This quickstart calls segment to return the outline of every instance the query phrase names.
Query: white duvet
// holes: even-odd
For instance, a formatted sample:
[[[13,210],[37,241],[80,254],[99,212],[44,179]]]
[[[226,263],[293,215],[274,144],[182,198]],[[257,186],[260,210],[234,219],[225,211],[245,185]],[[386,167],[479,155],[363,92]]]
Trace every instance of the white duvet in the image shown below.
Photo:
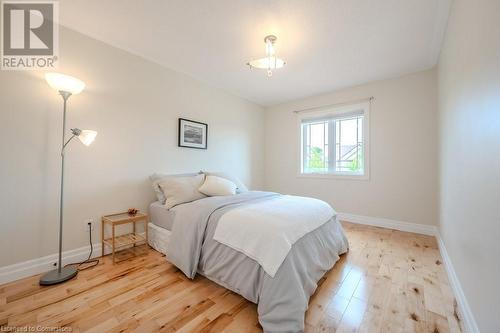
[[[272,199],[235,208],[224,214],[220,219],[214,235],[214,240],[245,254],[259,263],[267,274],[273,278],[291,249],[292,245],[304,235],[316,229],[330,220],[336,213],[330,205],[321,200],[303,197],[284,195]]]

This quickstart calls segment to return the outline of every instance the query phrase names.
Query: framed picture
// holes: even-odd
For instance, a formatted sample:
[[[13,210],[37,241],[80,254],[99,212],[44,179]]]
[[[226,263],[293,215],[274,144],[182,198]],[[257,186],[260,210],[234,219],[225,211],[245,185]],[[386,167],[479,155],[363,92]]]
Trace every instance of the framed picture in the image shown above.
[[[203,123],[182,118],[179,118],[178,141],[178,147],[184,147],[202,149],[207,149],[208,124]]]

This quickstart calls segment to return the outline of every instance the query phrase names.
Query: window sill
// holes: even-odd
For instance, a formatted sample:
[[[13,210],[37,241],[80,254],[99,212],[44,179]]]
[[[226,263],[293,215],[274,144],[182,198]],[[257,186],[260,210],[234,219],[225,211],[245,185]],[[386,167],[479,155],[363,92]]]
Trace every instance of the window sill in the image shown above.
[[[332,173],[298,173],[296,178],[307,178],[328,179],[350,180],[358,180],[365,181],[369,180],[369,178],[368,174],[358,175],[354,174]]]

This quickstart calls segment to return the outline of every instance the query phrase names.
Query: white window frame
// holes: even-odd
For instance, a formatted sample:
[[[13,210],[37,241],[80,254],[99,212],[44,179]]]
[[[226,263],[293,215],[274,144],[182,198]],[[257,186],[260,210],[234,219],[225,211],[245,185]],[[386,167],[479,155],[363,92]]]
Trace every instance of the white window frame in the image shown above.
[[[363,103],[359,103],[346,105],[323,107],[308,111],[298,113],[297,120],[298,140],[297,144],[298,148],[297,163],[298,161],[297,172],[297,177],[306,178],[327,178],[353,180],[369,180],[370,172],[370,102],[365,102]],[[350,114],[363,109],[363,143],[364,165],[364,174],[355,174],[348,172],[302,173],[303,157],[303,146],[302,123],[303,120],[318,118],[341,117],[344,115],[348,116]]]

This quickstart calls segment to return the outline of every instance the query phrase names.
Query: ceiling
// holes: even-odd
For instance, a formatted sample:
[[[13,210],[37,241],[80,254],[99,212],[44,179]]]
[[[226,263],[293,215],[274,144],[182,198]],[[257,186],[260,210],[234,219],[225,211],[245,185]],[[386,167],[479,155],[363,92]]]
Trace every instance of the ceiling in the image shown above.
[[[322,93],[371,81],[394,77],[431,68],[436,64],[444,35],[451,0],[267,0],[75,0],[60,1],[60,20],[62,24],[82,33],[175,70],[192,76],[211,85],[265,106]],[[275,34],[278,38],[276,45],[277,55],[286,61],[287,65],[268,78],[264,70],[251,70],[245,65],[248,60],[265,56],[265,45],[262,39],[269,34]]]

